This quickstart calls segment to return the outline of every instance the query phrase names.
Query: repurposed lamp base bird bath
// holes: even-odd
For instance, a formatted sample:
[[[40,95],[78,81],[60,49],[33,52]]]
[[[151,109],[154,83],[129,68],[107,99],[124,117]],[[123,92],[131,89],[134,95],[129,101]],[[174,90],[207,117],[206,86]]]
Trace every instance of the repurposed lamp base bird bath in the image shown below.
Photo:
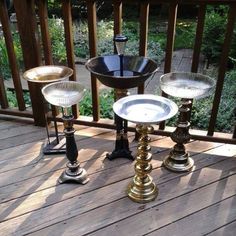
[[[23,75],[23,78],[27,80],[30,83],[34,83],[38,84],[40,90],[41,90],[43,86],[51,83],[56,82],[67,80],[73,73],[73,69],[63,66],[58,66],[51,65],[47,66],[42,66],[36,67],[26,71]],[[42,100],[44,101],[46,126],[47,140],[45,143],[43,151],[44,154],[57,154],[64,153],[66,152],[64,138],[64,134],[59,132],[58,133],[58,128],[56,120],[54,118],[53,120],[55,132],[56,133],[50,134],[49,129],[47,114],[48,112],[48,103],[44,100],[42,95]],[[52,108],[52,112],[53,118],[55,115],[55,108]]]
[[[136,129],[140,135],[138,144],[136,161],[134,169],[135,169],[135,175],[132,181],[128,186],[127,193],[129,198],[136,202],[141,203],[145,203],[154,200],[158,194],[158,189],[154,182],[149,174],[151,173],[152,169],[151,161],[152,157],[148,143],[149,139],[148,134],[153,133],[153,128],[151,125],[170,118],[176,114],[178,110],[177,104],[168,99],[163,97],[152,95],[145,94],[143,95],[133,95],[125,97],[115,102],[113,106],[113,109],[116,114],[124,119],[137,124]]]
[[[66,140],[66,155],[69,161],[67,164],[67,168],[62,174],[59,178],[59,183],[70,182],[72,181],[78,183],[82,184],[86,184],[89,180],[86,171],[80,167],[80,164],[77,159],[78,155],[77,145],[76,144],[74,134],[75,130],[73,127],[73,116],[69,112],[69,108],[73,105],[77,104],[81,100],[84,95],[84,90],[85,92],[84,86],[76,82],[70,81],[63,81],[62,82],[52,83],[43,87],[42,92],[45,98],[49,103],[63,108],[63,116],[64,132]]]
[[[89,59],[86,64],[86,68],[103,84],[107,86],[115,89],[115,96],[116,100],[128,96],[128,89],[136,87],[143,83],[151,76],[157,71],[157,64],[152,60],[144,57],[138,56],[128,56],[124,55],[124,49],[127,38],[123,36],[117,36],[114,40],[116,44],[118,55],[112,55],[102,56]],[[107,154],[107,158],[111,160],[122,157],[123,158],[134,160],[134,158],[131,153],[129,149],[129,144],[127,136],[127,121],[121,117],[115,113],[116,135],[115,148],[112,152]]]
[[[175,131],[171,134],[171,139],[176,143],[169,155],[164,159],[163,164],[167,169],[177,172],[182,172],[189,171],[193,168],[194,164],[193,158],[189,157],[189,153],[185,149],[184,143],[189,142],[190,138],[189,128],[190,126],[190,111],[192,103],[192,99],[197,99],[205,97],[211,93],[215,85],[215,81],[211,78],[207,76],[198,73],[184,72],[171,72],[173,73],[164,74],[160,79],[160,87],[165,93],[174,97],[182,98],[182,103],[179,109],[179,115],[177,123],[177,127]]]

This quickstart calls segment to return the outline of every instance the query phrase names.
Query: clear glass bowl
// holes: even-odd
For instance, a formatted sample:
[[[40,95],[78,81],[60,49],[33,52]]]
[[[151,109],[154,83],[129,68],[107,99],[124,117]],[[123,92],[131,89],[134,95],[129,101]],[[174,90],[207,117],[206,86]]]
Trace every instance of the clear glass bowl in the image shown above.
[[[211,93],[215,86],[215,80],[208,76],[200,74],[201,73],[181,72],[173,72],[162,75],[160,78],[160,84],[161,90],[165,92],[165,93],[174,97],[184,98],[189,99],[206,97],[207,96]]]
[[[85,87],[77,82],[71,81],[60,81],[62,82],[58,82],[52,83],[47,85],[42,88],[42,93],[47,101],[51,104],[54,105],[64,107],[69,107],[75,104],[76,104],[83,98],[85,90]]]

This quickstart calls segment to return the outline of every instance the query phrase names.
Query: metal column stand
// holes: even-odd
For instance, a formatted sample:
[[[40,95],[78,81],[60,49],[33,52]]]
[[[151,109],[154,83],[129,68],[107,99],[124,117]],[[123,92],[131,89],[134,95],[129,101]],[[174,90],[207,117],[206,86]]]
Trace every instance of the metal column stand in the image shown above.
[[[115,148],[111,153],[107,153],[107,155],[106,155],[109,160],[111,160],[122,157],[125,158],[132,160],[134,160],[134,158],[132,155],[130,150],[129,149],[128,132],[127,128],[128,126],[128,122],[120,117],[116,114],[115,114],[116,134]],[[116,96],[116,100],[118,100],[128,95],[128,91],[125,89],[117,89],[115,90]]]
[[[27,80],[30,83],[34,83],[38,84],[40,90],[44,86],[51,83],[66,80],[73,74],[73,70],[70,68],[63,66],[47,65],[49,66],[42,66],[36,67],[26,71],[23,75],[23,78]],[[46,125],[46,129],[47,139],[44,144],[43,151],[44,155],[57,154],[63,154],[66,152],[65,145],[65,140],[64,133],[59,133],[57,123],[55,118],[56,114],[56,109],[53,105],[51,109],[52,110],[52,114],[54,127],[55,132],[50,134],[49,128],[48,113],[48,108],[49,104],[47,102],[43,97],[42,99],[44,103],[44,110]]]
[[[112,55],[100,56],[92,58],[86,62],[85,66],[92,74],[96,78],[103,84],[111,88],[115,89],[115,100],[118,101],[124,97],[129,97],[126,90],[137,87],[145,82],[149,78],[154,75],[157,70],[158,70],[156,62],[151,59],[145,57],[137,56],[124,55],[124,50],[127,39],[127,37],[121,35],[117,35],[114,39],[116,46],[118,55]],[[107,154],[107,158],[111,160],[118,158],[127,158],[131,160],[135,160],[129,149],[129,144],[127,136],[127,121],[116,114],[115,116],[116,130],[116,136],[115,149],[111,153]]]
[[[179,114],[177,126],[176,130],[171,134],[171,139],[176,143],[169,155],[164,159],[163,164],[165,167],[173,171],[187,171],[191,170],[194,164],[194,162],[192,158],[190,158],[188,153],[185,148],[184,144],[185,144],[190,141],[190,136],[189,132],[190,122],[188,122],[188,119],[190,110],[191,100],[187,99],[182,99],[182,104],[180,108],[179,109]]]
[[[132,181],[131,182],[128,186],[127,191],[128,197],[134,201],[140,203],[144,203],[149,202],[153,200],[157,197],[158,193],[158,189],[153,181],[152,177],[148,174],[150,174],[152,170],[152,165],[150,164],[152,157],[152,155],[150,151],[151,149],[149,145],[148,144],[148,134],[153,132],[154,130],[152,126],[144,125],[137,125],[136,128],[137,132],[140,134],[138,147],[138,151],[136,159],[135,170],[135,176],[134,176]]]
[[[112,152],[113,153],[109,153],[106,155],[109,160],[111,160],[122,157],[122,158],[126,158],[131,160],[135,160],[131,153],[129,149],[129,144],[127,132],[127,121],[115,114],[116,131],[116,135],[115,148]],[[121,35],[117,35],[114,39],[118,55],[119,55],[120,63],[120,76],[124,76],[123,58],[124,54],[125,46],[128,39],[126,36]],[[128,90],[126,89],[115,89],[115,97],[116,101],[128,95]]]
[[[154,129],[151,125],[170,118],[175,115],[178,109],[176,104],[168,99],[159,96],[151,95],[147,95],[133,95],[125,97],[121,99],[114,103],[113,108],[114,112],[122,118],[137,124],[136,129],[140,136],[138,145],[137,149],[137,153],[136,162],[134,167],[135,175],[132,180],[128,186],[127,191],[128,197],[132,200],[139,203],[144,203],[149,202],[153,200],[157,197],[158,193],[158,189],[153,181],[152,177],[149,175],[152,171],[152,167],[151,163],[152,155],[150,151],[151,149],[148,144],[149,140],[148,134],[152,133]]]

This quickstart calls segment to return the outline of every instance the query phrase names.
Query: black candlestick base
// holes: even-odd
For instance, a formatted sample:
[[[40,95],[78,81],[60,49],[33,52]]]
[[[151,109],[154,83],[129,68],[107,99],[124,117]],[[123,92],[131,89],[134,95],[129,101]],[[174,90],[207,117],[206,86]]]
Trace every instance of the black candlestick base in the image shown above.
[[[69,116],[63,115],[64,130],[66,141],[66,153],[67,159],[70,161],[67,163],[67,167],[66,169],[61,175],[58,180],[59,183],[71,182],[75,182],[81,184],[86,184],[89,180],[86,170],[80,167],[80,163],[77,161],[78,153],[77,146],[75,140],[74,134],[75,130],[73,127],[73,116]]]
[[[78,168],[77,171],[73,172],[72,172],[68,169],[64,171],[61,175],[58,180],[59,183],[71,182],[75,182],[81,184],[86,184],[89,180],[88,176],[87,178],[87,173],[85,169],[81,168]]]
[[[118,149],[120,150],[115,150],[111,153],[107,153],[106,157],[110,160],[113,160],[119,158],[126,158],[132,160],[132,161],[136,159],[131,155],[131,151],[130,151],[126,149]]]
[[[127,133],[127,121],[116,115],[115,114],[116,130],[116,137],[115,148],[112,152],[107,154],[106,156],[109,160],[113,160],[119,158],[126,158],[132,161],[136,159],[131,155],[131,151],[129,149],[129,143]]]

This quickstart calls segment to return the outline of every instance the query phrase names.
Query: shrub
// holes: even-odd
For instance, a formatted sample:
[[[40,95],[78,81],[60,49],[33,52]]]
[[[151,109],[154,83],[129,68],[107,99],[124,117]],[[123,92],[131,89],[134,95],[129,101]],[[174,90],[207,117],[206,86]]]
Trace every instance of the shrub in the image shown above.
[[[113,90],[104,91],[105,91],[100,92],[99,96],[100,104],[100,114],[101,118],[106,118],[113,119],[113,111],[112,106],[114,102],[114,94]],[[92,116],[92,99],[91,92],[89,91],[87,91],[84,97],[80,103],[80,114],[86,116]]]
[[[226,19],[226,15],[225,11],[219,11],[218,9],[210,8],[207,13],[206,16],[205,22],[203,39],[202,50],[203,53],[206,57],[208,61],[208,64],[217,62],[221,53],[223,43],[226,24],[227,20]]]
[[[107,21],[101,20],[98,24],[98,34],[97,32],[98,40],[98,55],[108,55],[114,53],[113,34],[113,21]],[[88,31],[87,26],[84,22],[80,22],[79,25],[75,26],[74,30],[75,34],[75,56],[89,59],[88,36]],[[139,43],[137,33],[138,33],[137,22],[128,22],[124,24],[124,33],[129,39],[126,45],[125,53],[131,55],[138,55],[139,51]],[[153,41],[149,41],[148,46],[148,56],[157,62],[160,63],[163,58],[164,53],[159,43]]]
[[[62,63],[62,62],[66,61],[66,52],[65,43],[64,28],[63,21],[62,19],[53,17],[54,18],[49,19],[48,23],[49,25],[49,31],[51,39],[52,46],[52,50],[53,58],[56,62]]]

